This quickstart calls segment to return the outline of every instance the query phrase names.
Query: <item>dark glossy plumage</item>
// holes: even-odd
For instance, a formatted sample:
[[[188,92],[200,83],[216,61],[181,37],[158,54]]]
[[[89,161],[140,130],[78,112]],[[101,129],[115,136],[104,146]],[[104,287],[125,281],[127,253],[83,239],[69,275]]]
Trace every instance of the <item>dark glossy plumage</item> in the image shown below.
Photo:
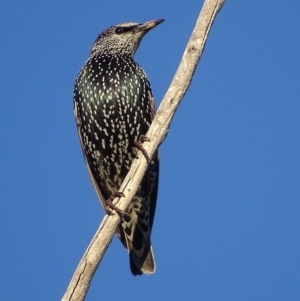
[[[157,20],[142,24],[134,23],[123,23],[109,28],[100,34],[93,45],[90,55],[77,77],[74,90],[74,111],[81,145],[92,183],[105,209],[107,209],[107,201],[111,195],[118,191],[131,166],[133,160],[137,151],[135,144],[141,136],[147,133],[155,113],[154,104],[150,85],[144,71],[133,59],[134,54],[144,34],[164,20]],[[158,153],[153,157],[139,189],[128,210],[129,215],[123,217],[117,233],[122,243],[129,250],[131,271],[134,275],[149,274],[155,272],[155,266],[150,237],[155,211],[157,195],[159,166]]]

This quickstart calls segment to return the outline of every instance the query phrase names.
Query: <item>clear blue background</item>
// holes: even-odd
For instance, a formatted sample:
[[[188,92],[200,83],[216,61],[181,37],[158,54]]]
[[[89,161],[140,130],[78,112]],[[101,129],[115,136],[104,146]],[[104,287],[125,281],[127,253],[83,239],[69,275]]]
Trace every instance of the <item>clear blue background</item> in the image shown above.
[[[114,239],[96,273],[86,300],[285,300],[300,300],[300,76],[299,1],[253,1],[227,0],[216,20],[208,39],[205,50],[188,92],[176,114],[168,136],[161,148],[161,174],[157,212],[152,237],[157,265],[157,272],[151,276],[133,277],[130,273],[127,253],[118,240]],[[203,2],[188,0],[171,2],[166,0],[140,1],[114,1],[110,0],[86,1],[5,1],[0,3],[1,54],[0,59],[0,138],[0,198],[0,300],[60,300],[79,261],[104,214],[90,183],[79,144],[73,116],[72,91],[75,78],[85,60],[97,35],[108,26],[125,21],[142,22],[157,18],[166,18],[165,22],[146,35],[135,58],[145,69],[150,79],[158,106],[176,69]]]

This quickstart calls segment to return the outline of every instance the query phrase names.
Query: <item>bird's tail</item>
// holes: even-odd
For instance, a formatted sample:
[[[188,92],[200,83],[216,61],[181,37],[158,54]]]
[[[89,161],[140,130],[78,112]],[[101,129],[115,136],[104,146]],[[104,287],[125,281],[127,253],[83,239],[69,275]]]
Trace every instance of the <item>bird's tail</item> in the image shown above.
[[[152,247],[151,245],[142,253],[134,248],[131,249],[129,253],[130,261],[130,267],[131,271],[134,276],[138,275],[147,274],[152,274],[155,272],[156,266]]]
[[[127,248],[129,253],[131,271],[134,276],[138,275],[147,274],[151,274],[155,272],[156,266],[153,253],[150,237],[150,229],[140,220],[133,224],[133,220],[124,216],[123,220],[120,225],[117,229],[117,233],[119,237],[125,248]]]

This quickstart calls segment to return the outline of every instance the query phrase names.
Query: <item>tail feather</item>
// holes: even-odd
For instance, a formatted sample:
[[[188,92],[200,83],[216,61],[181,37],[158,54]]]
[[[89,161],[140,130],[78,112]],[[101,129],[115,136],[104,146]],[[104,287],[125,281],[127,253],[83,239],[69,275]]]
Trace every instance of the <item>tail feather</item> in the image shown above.
[[[141,257],[138,252],[134,249],[131,250],[129,254],[130,260],[130,267],[131,271],[134,276],[138,275],[147,274],[152,274],[155,272],[156,268],[152,246],[149,246],[147,254],[146,252],[146,257],[144,256]]]
[[[130,227],[125,227],[119,226],[116,232],[120,239],[126,249],[128,249],[130,262],[130,268],[133,275],[151,274],[155,272],[156,266],[152,247],[150,239],[150,234],[143,231],[139,225],[134,228],[134,233],[131,232],[132,228]]]

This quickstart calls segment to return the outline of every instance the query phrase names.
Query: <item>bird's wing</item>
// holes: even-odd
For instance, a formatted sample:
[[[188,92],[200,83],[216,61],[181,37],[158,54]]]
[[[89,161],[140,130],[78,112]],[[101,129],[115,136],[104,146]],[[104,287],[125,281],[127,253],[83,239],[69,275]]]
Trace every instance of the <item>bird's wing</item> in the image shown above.
[[[85,149],[81,132],[81,129],[82,123],[79,116],[78,115],[78,110],[76,102],[74,102],[74,114],[76,122],[79,139],[80,143],[84,158],[87,168],[92,184],[101,203],[104,209],[107,210],[107,207],[105,202],[105,198],[102,193],[98,184],[95,178],[88,162],[85,151],[83,150]]]

